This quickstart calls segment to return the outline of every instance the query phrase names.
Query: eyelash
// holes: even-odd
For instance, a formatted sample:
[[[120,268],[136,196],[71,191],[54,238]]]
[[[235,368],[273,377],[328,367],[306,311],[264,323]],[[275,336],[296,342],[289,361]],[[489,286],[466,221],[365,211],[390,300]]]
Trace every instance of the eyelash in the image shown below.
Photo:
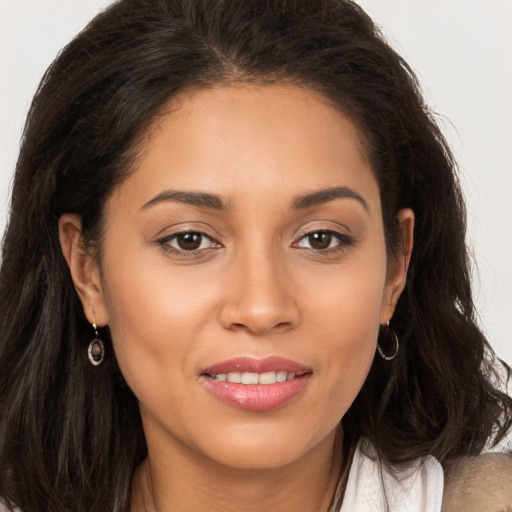
[[[187,231],[178,232],[160,239],[156,241],[162,248],[166,252],[176,256],[184,258],[193,257],[197,257],[198,253],[204,254],[205,251],[209,252],[212,248],[221,247],[221,244],[205,233],[200,231],[189,230]],[[200,244],[198,248],[190,250],[172,246],[171,243],[178,240],[178,237],[187,235],[200,237]],[[209,240],[212,245],[209,247],[201,248],[201,246],[205,240]]]
[[[220,243],[205,233],[200,231],[189,230],[176,233],[157,240],[157,242],[166,252],[182,258],[196,257],[200,254],[204,254],[216,248],[223,247]],[[316,230],[308,231],[301,234],[300,238],[292,244],[292,247],[302,249],[316,253],[325,254],[329,254],[344,250],[353,243],[352,237],[334,230],[324,229],[318,229]],[[185,236],[200,237],[198,248],[188,250],[180,247],[174,247],[170,244],[181,236]],[[329,246],[325,248],[319,248],[311,247],[311,237],[315,235],[329,236]],[[201,247],[206,240],[210,240],[210,247]],[[300,244],[309,241],[310,247],[305,247]],[[332,247],[330,246],[332,242],[337,240],[337,244]]]
[[[353,239],[346,234],[334,230],[326,229],[318,229],[310,231],[302,233],[298,241],[293,243],[291,246],[322,254],[329,254],[344,250],[349,246],[353,244]],[[303,247],[298,244],[314,235],[320,235],[318,234],[327,235],[330,237],[329,242],[329,247],[324,249],[320,249],[312,247]],[[332,244],[333,239],[338,241],[334,247],[330,247],[331,242]]]

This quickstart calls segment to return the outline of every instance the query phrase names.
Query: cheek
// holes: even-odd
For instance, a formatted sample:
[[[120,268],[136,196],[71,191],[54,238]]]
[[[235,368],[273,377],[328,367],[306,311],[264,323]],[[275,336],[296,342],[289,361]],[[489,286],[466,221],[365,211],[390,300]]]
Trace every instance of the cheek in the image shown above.
[[[375,250],[366,254],[362,252],[342,265],[333,269],[324,269],[315,273],[314,282],[310,282],[309,289],[302,292],[307,310],[309,310],[315,329],[330,331],[331,337],[337,332],[340,340],[354,340],[354,344],[361,343],[369,337],[373,339],[379,324],[380,314],[385,300],[386,290],[386,258],[384,252]]]
[[[323,370],[328,381],[326,392],[330,394],[330,403],[339,404],[341,414],[346,411],[364,383],[374,358],[379,328],[380,313],[383,306],[386,272],[385,266],[374,265],[376,260],[370,258],[366,265],[363,260],[353,265],[348,265],[337,272],[325,277],[317,276],[317,285],[308,296],[311,339],[318,340],[317,347],[324,353]]]
[[[362,387],[366,379],[374,358],[378,330],[378,326],[373,325],[361,319],[360,329],[356,330],[357,324],[353,316],[354,323],[348,329],[345,322],[338,323],[336,331],[332,330],[329,344],[325,344],[324,349],[330,356],[325,368],[327,403],[336,404],[339,419],[344,415]],[[330,333],[325,333],[326,338]]]
[[[104,284],[106,306],[109,314],[109,326],[117,358],[122,371],[129,385],[137,395],[145,388],[151,388],[157,393],[171,385],[176,375],[183,375],[187,378],[194,379],[196,375],[188,374],[184,363],[197,348],[199,341],[199,335],[203,330],[212,309],[214,298],[208,286],[199,294],[196,282],[190,282],[183,273],[177,275],[150,260],[140,266],[141,258],[116,258],[115,265],[106,266],[104,274],[109,277]]]

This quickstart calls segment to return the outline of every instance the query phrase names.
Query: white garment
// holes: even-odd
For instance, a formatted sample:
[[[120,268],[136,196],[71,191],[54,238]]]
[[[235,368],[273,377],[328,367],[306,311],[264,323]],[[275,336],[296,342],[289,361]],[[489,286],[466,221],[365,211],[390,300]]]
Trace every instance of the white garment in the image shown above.
[[[434,458],[429,456],[417,461],[407,469],[392,473],[381,466],[377,459],[371,457],[375,452],[368,440],[362,439],[358,443],[350,470],[344,497],[342,504],[336,502],[340,500],[336,498],[330,512],[394,512],[440,512],[442,502],[444,482],[443,470],[439,462]]]

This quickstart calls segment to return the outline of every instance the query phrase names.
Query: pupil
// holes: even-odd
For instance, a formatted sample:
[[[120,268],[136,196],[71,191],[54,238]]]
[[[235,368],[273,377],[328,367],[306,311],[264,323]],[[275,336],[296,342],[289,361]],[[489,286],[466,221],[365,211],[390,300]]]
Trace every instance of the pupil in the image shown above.
[[[179,247],[184,250],[189,251],[198,249],[200,247],[202,239],[202,235],[198,233],[187,233],[178,235],[177,240]]]
[[[311,247],[315,249],[326,249],[330,246],[332,238],[332,234],[325,232],[317,232],[311,234],[308,236]]]

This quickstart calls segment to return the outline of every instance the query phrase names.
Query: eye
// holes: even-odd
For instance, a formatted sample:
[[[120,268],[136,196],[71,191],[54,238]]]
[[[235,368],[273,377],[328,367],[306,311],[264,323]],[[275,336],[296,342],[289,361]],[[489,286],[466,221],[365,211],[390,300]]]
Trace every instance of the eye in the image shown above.
[[[326,250],[341,248],[351,243],[350,238],[346,235],[334,231],[324,230],[322,231],[316,231],[308,233],[301,237],[294,245],[296,247],[315,250],[316,251],[328,251]]]
[[[188,232],[182,232],[163,238],[157,242],[165,249],[174,252],[192,252],[204,250],[220,246],[219,244],[202,232],[197,232],[192,231]]]

